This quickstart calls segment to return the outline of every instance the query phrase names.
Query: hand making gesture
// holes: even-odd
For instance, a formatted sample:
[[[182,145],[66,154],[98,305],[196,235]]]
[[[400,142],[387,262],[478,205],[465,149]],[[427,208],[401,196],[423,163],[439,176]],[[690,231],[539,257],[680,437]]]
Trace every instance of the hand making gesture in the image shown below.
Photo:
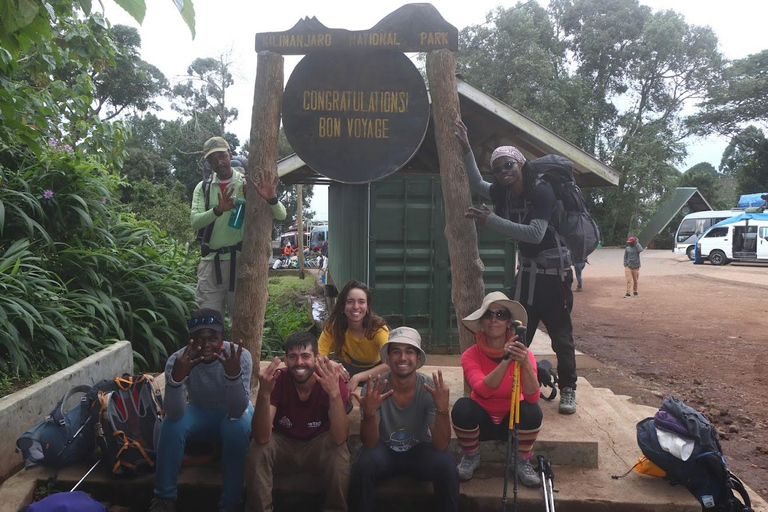
[[[323,390],[327,393],[330,398],[334,398],[340,394],[339,386],[340,370],[341,365],[336,364],[326,357],[321,355],[317,359],[315,370],[315,375],[316,381],[320,383]]]
[[[424,388],[431,394],[437,411],[447,411],[449,407],[450,391],[449,386],[444,381],[441,370],[438,370],[437,374],[433,373],[433,380],[435,387],[430,387],[425,381]]]
[[[218,205],[214,206],[214,212],[220,214],[233,209],[235,205],[235,200],[233,196],[233,187],[229,186],[224,188],[224,189],[220,196]]]
[[[274,388],[277,379],[280,373],[277,367],[280,365],[281,361],[279,357],[274,357],[271,363],[265,368],[261,370],[258,377],[259,381],[259,393],[264,395],[269,396]]]
[[[201,346],[197,344],[194,339],[190,339],[188,344],[184,351],[176,358],[172,369],[171,376],[174,382],[180,382],[189,375],[193,367],[203,360],[203,356],[201,354]]]
[[[240,360],[243,349],[242,340],[238,343],[230,342],[230,349],[229,354],[225,357],[220,354],[217,355],[218,359],[222,362],[226,375],[231,378],[234,378],[240,375],[241,371]]]
[[[470,206],[465,214],[465,217],[476,221],[476,223],[482,226],[486,224],[488,218],[493,212],[491,208],[485,204],[483,204],[481,210]]]
[[[248,180],[253,182],[253,187],[260,196],[267,201],[276,197],[276,189],[278,181],[278,177],[277,173],[273,173],[268,180],[265,171],[261,170],[258,175],[258,179],[254,180]]]
[[[384,392],[388,381],[386,379],[380,380],[377,376],[369,379],[368,382],[365,395],[361,397],[359,392],[352,392],[351,395],[359,403],[362,408],[364,416],[372,416],[376,414],[384,400],[393,394],[394,390],[390,389],[389,391]]]

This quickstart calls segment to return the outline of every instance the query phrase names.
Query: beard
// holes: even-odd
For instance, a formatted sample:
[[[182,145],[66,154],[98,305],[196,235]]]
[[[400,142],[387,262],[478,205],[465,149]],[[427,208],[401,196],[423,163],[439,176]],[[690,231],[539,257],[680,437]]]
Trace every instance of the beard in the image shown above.
[[[293,380],[298,384],[302,384],[308,381],[314,374],[314,367],[305,365],[299,365],[289,368],[289,371]]]

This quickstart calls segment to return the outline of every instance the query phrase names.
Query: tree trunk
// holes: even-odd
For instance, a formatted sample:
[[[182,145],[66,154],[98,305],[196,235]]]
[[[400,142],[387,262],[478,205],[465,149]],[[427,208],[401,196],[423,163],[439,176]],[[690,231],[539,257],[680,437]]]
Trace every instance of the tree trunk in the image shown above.
[[[471,195],[461,147],[455,137],[455,122],[460,111],[455,74],[455,62],[453,54],[447,49],[431,51],[427,57],[426,66],[430,89],[444,203],[445,207],[445,235],[447,239],[451,266],[452,299],[459,322],[460,347],[462,352],[475,343],[474,335],[469,329],[465,328],[460,320],[478,308],[484,296],[483,265],[479,255],[476,227],[472,220],[465,218],[464,214],[471,203]]]
[[[251,188],[246,205],[246,216],[244,225],[243,246],[239,259],[235,310],[233,317],[233,329],[231,340],[243,341],[245,348],[249,350],[253,359],[251,382],[253,387],[257,386],[267,297],[268,265],[271,249],[271,239],[273,216],[269,205]],[[248,179],[275,180],[277,172],[278,137],[283,89],[283,57],[279,54],[267,51],[258,52],[256,78],[250,137]]]
[[[297,223],[299,227],[298,230],[298,252],[299,274],[300,279],[305,279],[304,262],[304,234],[303,209],[303,186],[299,183],[296,188],[297,192]]]

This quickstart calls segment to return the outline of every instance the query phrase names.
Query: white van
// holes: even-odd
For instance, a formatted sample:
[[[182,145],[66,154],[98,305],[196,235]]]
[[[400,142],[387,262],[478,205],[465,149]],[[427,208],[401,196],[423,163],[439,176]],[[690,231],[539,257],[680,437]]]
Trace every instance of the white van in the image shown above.
[[[691,213],[684,217],[676,231],[675,236],[675,245],[673,250],[675,254],[681,255],[686,254],[690,260],[694,260],[694,252],[697,239],[710,227],[722,221],[740,214],[745,211],[742,209],[734,209],[730,210],[710,210]]]
[[[745,213],[713,225],[698,239],[696,248],[698,263],[708,260],[714,265],[723,265],[732,261],[755,262],[768,262],[768,213]]]

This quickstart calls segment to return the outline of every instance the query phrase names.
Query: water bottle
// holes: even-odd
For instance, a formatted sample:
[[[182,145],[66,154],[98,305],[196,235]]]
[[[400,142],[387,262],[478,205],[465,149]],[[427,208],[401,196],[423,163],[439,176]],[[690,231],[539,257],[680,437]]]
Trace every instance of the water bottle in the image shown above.
[[[234,208],[232,210],[228,224],[231,228],[238,229],[242,227],[245,215],[245,199],[241,198],[237,198],[235,204]]]

